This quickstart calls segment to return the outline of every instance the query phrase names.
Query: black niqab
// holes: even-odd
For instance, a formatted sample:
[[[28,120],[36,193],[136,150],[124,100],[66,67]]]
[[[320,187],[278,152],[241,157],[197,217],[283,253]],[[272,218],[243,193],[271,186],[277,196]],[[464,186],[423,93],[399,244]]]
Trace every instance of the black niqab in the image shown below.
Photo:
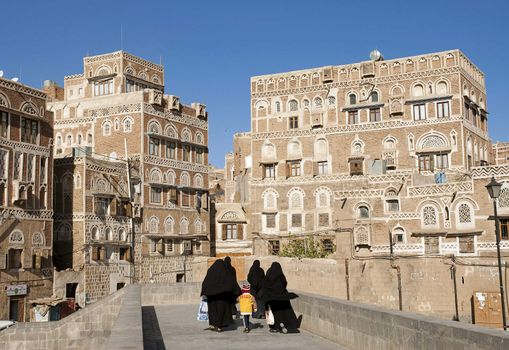
[[[226,292],[233,293],[235,285],[236,285],[238,289],[238,285],[229,272],[226,265],[224,261],[218,258],[211,266],[208,270],[203,282],[202,285],[201,295],[205,295],[208,296],[213,295],[217,295]]]
[[[234,280],[234,284],[232,292],[234,297],[235,298],[236,298],[242,294],[241,288],[240,287],[237,281],[236,270],[232,265],[231,262],[231,258],[227,255],[224,259],[224,263],[226,267],[226,269],[230,274]]]
[[[265,279],[265,274],[264,270],[260,267],[260,262],[259,260],[255,260],[252,265],[250,269],[248,274],[247,279],[251,287],[251,291],[256,294],[257,294],[262,290]]]
[[[287,281],[281,266],[278,262],[274,262],[268,270],[266,275],[265,282],[263,288],[263,298],[265,301],[276,300],[289,300],[299,297],[294,293],[289,293],[286,288],[287,286]]]

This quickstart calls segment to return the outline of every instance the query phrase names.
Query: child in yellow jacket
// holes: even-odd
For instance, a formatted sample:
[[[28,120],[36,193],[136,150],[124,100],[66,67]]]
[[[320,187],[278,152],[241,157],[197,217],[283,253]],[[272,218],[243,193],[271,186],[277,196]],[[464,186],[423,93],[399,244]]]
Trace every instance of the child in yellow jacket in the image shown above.
[[[242,293],[239,297],[240,313],[243,316],[244,330],[245,333],[249,333],[250,330],[249,325],[249,318],[252,313],[257,311],[257,307],[255,299],[250,292],[250,285],[246,283],[242,285]]]

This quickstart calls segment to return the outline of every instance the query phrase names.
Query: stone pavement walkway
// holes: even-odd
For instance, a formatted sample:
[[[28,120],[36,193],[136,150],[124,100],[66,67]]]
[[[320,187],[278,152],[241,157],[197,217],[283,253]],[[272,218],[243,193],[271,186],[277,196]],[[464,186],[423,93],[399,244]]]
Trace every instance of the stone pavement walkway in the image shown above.
[[[208,326],[208,322],[200,322],[196,320],[197,309],[198,305],[169,305],[165,306],[149,306],[143,307],[143,328],[144,350],[162,349],[179,349],[234,350],[245,349],[254,350],[258,349],[271,350],[297,350],[304,349],[308,350],[315,349],[324,350],[345,349],[331,342],[303,331],[298,334],[275,334],[269,333],[265,320],[254,319],[254,327],[249,334],[243,333],[242,319],[236,320],[236,324],[232,328],[221,333],[205,330]]]

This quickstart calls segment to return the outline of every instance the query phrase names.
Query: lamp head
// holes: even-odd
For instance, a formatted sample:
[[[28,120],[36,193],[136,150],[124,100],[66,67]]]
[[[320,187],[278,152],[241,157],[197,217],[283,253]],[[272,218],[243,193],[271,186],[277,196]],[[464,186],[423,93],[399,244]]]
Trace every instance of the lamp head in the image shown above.
[[[486,187],[489,194],[492,199],[496,199],[499,197],[502,185],[502,184],[497,182],[494,177],[492,177],[490,182]]]

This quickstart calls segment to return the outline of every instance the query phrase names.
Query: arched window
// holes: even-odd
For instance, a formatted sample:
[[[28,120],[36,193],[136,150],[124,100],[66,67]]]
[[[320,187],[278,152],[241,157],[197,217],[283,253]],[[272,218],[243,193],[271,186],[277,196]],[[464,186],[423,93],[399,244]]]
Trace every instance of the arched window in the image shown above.
[[[106,240],[109,241],[113,241],[113,233],[112,229],[108,227],[108,228],[105,229]]]
[[[326,208],[330,207],[330,202],[331,194],[329,189],[325,188],[320,188],[315,191],[316,200],[316,207],[319,208]]]
[[[128,241],[128,237],[127,233],[124,229],[120,228],[118,234],[119,232],[119,240],[122,242],[126,242]]]
[[[469,205],[465,203],[464,203],[458,206],[458,223],[463,224],[468,224],[472,223],[472,214],[471,209]]]
[[[88,133],[87,138],[87,142],[88,144],[92,144],[93,138],[92,134],[90,133]]]
[[[100,237],[99,231],[97,227],[93,227],[91,231],[91,239],[97,241],[101,238]]]
[[[125,118],[123,122],[123,131],[126,132],[131,132],[132,130],[132,120],[129,118]]]
[[[77,143],[80,147],[82,144],[82,135],[80,134],[78,134],[77,139]]]
[[[314,153],[315,161],[327,161],[328,153],[328,145],[326,140],[322,138],[317,140],[316,139],[314,146]]]
[[[317,108],[322,108],[323,106],[323,102],[321,98],[320,97],[316,97],[314,100],[314,107]]]
[[[188,234],[189,232],[189,222],[187,218],[183,218],[180,223],[180,233],[183,234]]]
[[[303,200],[301,192],[295,191],[290,195],[290,200],[289,205],[291,209],[302,208],[303,206]]]
[[[72,144],[72,135],[70,134],[69,133],[66,137],[66,146],[71,146]]]
[[[103,134],[104,136],[108,136],[111,135],[111,124],[109,121],[105,121],[102,128],[103,130]]]
[[[384,141],[384,148],[387,149],[394,149],[395,147],[395,140],[393,138],[389,138]]]
[[[198,188],[202,188],[203,186],[203,178],[201,174],[196,174],[194,177],[194,186]]]
[[[299,142],[295,140],[288,142],[287,150],[288,156],[289,159],[293,159],[300,158],[302,154],[301,150],[301,146]]]
[[[355,105],[357,102],[357,97],[356,95],[352,93],[352,94],[349,95],[349,104],[351,105]]]
[[[178,133],[176,128],[171,124],[170,124],[165,127],[165,134],[166,136],[174,139],[178,139]],[[197,143],[199,143],[198,141]],[[198,139],[198,136],[197,137]]]
[[[415,97],[419,97],[424,96],[424,89],[423,85],[419,84],[417,84],[413,86],[412,91],[412,95]]]
[[[372,92],[371,92],[370,96],[370,100],[372,103],[376,103],[379,102],[379,97],[378,92],[374,91]]]
[[[196,142],[198,144],[203,144],[204,142],[204,137],[202,133],[201,132],[197,132],[195,136]]]
[[[435,207],[433,206],[427,205],[429,206],[424,206],[422,210],[422,222],[423,226],[436,226],[438,223],[437,212]]]
[[[173,234],[174,232],[174,219],[170,216],[168,216],[165,220],[165,233],[168,234]]]
[[[62,137],[59,135],[57,135],[56,140],[56,146],[59,147],[62,145]]]
[[[24,241],[24,236],[22,232],[18,230],[14,230],[9,236],[9,244],[12,245],[24,244],[25,240]]]
[[[161,171],[157,168],[153,168],[151,171],[149,176],[150,182],[155,183],[162,183],[162,175]]]
[[[328,99],[328,105],[331,106],[335,106],[336,104],[336,98],[333,96],[329,96]]]
[[[149,233],[158,233],[159,229],[159,220],[157,219],[158,218],[154,216],[149,219],[148,227]]]
[[[188,187],[190,186],[190,181],[189,174],[187,172],[183,172],[181,175],[180,180],[180,185]]]
[[[197,219],[195,222],[195,234],[201,234],[202,230],[202,224],[201,220]]]
[[[357,215],[359,219],[366,219],[370,217],[370,213],[369,209],[366,205],[362,205],[358,207],[357,211]]]
[[[393,239],[394,243],[398,244],[399,243],[404,243],[405,241],[405,233],[404,229],[400,227],[396,227],[393,231]]]
[[[275,107],[276,113],[280,113],[281,111],[281,104],[278,100],[275,104]]]
[[[148,127],[148,129],[149,133],[158,134],[162,133],[161,132],[161,129],[160,124],[155,121],[151,121]]]
[[[166,176],[166,182],[171,185],[175,185],[175,181],[176,175],[174,171],[170,169],[170,170],[167,171]]]
[[[182,132],[182,140],[186,142],[190,142],[191,140],[191,131],[190,133],[189,129],[185,128]]]
[[[357,141],[353,143],[352,148],[352,154],[362,154],[363,152],[363,144],[359,141]]]
[[[262,195],[263,201],[263,205],[264,209],[269,210],[277,210],[277,201],[278,193],[271,189],[267,189]]]
[[[276,150],[274,145],[267,141],[263,145],[261,151],[261,155],[262,161],[267,162],[276,161]]]
[[[289,111],[294,112],[292,111],[297,111],[298,109],[298,102],[295,100],[290,100],[289,103]]]
[[[436,93],[439,95],[444,95],[448,93],[448,87],[446,82],[444,81],[440,81],[437,85],[436,89]]]
[[[114,129],[115,131],[119,131],[120,127],[120,123],[118,119],[115,119],[114,124]]]

